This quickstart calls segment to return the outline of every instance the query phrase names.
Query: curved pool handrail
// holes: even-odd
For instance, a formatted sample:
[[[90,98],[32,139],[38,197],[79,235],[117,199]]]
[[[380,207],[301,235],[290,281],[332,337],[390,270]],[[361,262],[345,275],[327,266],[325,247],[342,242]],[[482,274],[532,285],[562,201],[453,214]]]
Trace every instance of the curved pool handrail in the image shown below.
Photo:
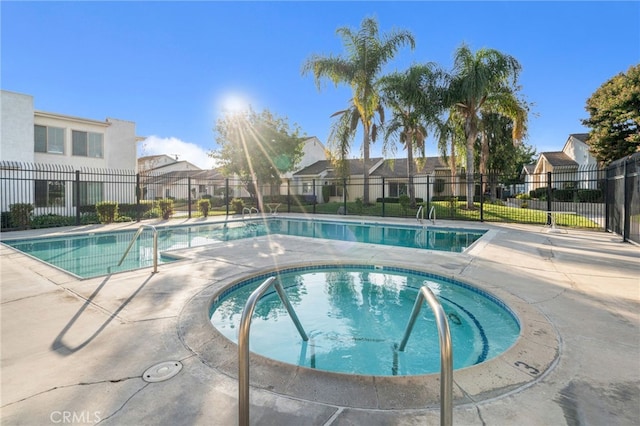
[[[435,225],[436,217],[436,213],[435,206],[432,206],[429,213],[428,218],[428,220],[431,220],[433,225]]]
[[[273,285],[276,291],[303,340],[307,342],[308,338],[280,282],[273,276],[263,282],[249,297],[242,312],[238,334],[238,370],[239,392],[239,426],[249,426],[249,338],[251,319],[257,302],[267,290]]]
[[[153,273],[157,273],[158,261],[158,234],[157,229],[152,225],[144,224],[140,226],[130,242],[122,257],[118,263],[117,266],[121,265],[128,254],[133,245],[136,240],[141,234],[146,227],[152,229],[153,233]]]
[[[424,218],[424,205],[420,205],[416,214],[416,220],[421,224]]]
[[[403,338],[398,350],[403,352],[425,299],[434,313],[438,330],[440,346],[441,372],[440,386],[441,398],[441,426],[452,426],[452,393],[453,371],[453,358],[451,338],[447,317],[442,306],[428,286],[424,285],[420,289],[419,293],[417,297]]]

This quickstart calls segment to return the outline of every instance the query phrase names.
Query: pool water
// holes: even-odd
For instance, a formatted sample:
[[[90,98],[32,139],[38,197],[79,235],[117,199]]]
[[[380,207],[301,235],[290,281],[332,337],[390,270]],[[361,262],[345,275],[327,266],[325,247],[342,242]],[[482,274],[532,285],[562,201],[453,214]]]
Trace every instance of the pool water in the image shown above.
[[[158,248],[161,254],[159,263],[168,263],[176,260],[170,251],[206,245],[218,244],[227,241],[277,234],[415,248],[461,252],[482,236],[487,231],[382,224],[276,218],[266,218],[262,220],[235,221],[213,224],[158,228]],[[152,232],[146,229],[137,240],[121,266],[117,266],[136,230],[49,238],[4,240],[4,243],[82,278],[87,278],[153,266],[153,251]]]
[[[275,291],[270,291],[258,302],[252,319],[250,337],[250,350],[272,359],[300,366],[342,373],[370,375],[414,375],[440,372],[440,356],[438,334],[434,316],[427,304],[423,306],[404,352],[396,350],[404,334],[420,287],[428,285],[442,305],[447,316],[451,332],[454,369],[475,365],[498,355],[514,344],[521,329],[515,315],[500,300],[469,285],[427,273],[396,268],[356,265],[342,266],[314,266],[278,272],[278,276],[309,339],[304,342]],[[210,309],[211,322],[225,337],[235,342],[242,312],[249,296],[271,274],[257,277],[239,283],[221,294]]]

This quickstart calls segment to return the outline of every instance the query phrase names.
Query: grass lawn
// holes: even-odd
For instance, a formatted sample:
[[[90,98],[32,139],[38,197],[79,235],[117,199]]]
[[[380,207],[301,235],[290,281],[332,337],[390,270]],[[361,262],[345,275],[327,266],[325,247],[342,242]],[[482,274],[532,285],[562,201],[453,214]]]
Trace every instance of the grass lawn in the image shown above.
[[[547,215],[544,211],[525,208],[520,208],[497,204],[483,203],[483,220],[487,222],[498,222],[532,224],[538,224],[543,225],[547,223]],[[359,206],[353,202],[347,202],[347,215],[356,215],[378,217],[395,217],[416,218],[417,209],[403,209],[399,203],[385,203],[383,212],[383,203],[377,203],[367,206]],[[436,219],[449,219],[475,221],[480,221],[480,203],[475,203],[476,210],[466,210],[466,202],[459,202],[455,205],[447,201],[430,202],[430,208],[434,206]],[[575,214],[555,214],[556,224],[560,226],[597,229],[601,226],[586,217]],[[315,213],[337,215],[338,210],[345,205],[340,202],[315,204]],[[297,213],[314,214],[314,205],[291,205],[291,213]],[[209,216],[226,215],[226,208],[222,207],[209,210]],[[187,217],[187,211],[178,211],[172,216],[176,218]],[[192,209],[192,217],[201,217],[201,213],[196,209]],[[279,212],[287,212],[287,206],[283,205],[279,208]],[[424,216],[426,220],[429,212],[425,210]],[[234,215],[234,210],[230,209],[229,214]]]

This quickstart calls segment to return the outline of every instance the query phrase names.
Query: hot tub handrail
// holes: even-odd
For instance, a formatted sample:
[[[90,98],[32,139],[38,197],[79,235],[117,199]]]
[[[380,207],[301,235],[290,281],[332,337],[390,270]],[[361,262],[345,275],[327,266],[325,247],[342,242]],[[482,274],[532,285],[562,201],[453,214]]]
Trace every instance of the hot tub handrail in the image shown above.
[[[421,224],[424,218],[424,205],[421,204],[418,209],[417,213],[416,214],[416,220]]]
[[[134,243],[141,234],[146,227],[152,229],[153,233],[153,273],[157,273],[158,261],[158,232],[154,225],[142,224],[138,229],[134,235],[123,255],[119,262],[118,262],[117,266],[121,265],[128,254]]]
[[[428,286],[424,285],[420,289],[419,293],[417,297],[403,338],[398,350],[403,352],[425,299],[434,313],[438,330],[440,346],[441,374],[441,384],[440,388],[441,398],[441,426],[452,426],[452,393],[453,371],[453,357],[451,339],[448,321],[442,306]]]
[[[238,370],[239,392],[239,426],[249,426],[249,339],[251,319],[257,302],[267,290],[267,289],[273,285],[303,340],[307,342],[308,338],[280,282],[273,275],[263,282],[249,297],[242,312],[238,334]]]

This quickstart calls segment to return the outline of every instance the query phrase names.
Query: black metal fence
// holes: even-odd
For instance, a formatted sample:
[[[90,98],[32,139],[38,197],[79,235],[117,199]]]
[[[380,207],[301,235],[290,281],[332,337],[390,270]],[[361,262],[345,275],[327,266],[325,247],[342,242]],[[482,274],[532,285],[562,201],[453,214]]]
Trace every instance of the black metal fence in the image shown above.
[[[607,183],[606,202],[606,229],[622,236],[625,241],[631,241],[640,244],[640,152],[630,156],[611,163],[607,169],[606,176]]]
[[[35,165],[7,162],[0,162],[2,230],[97,223],[95,204],[102,201],[118,202],[120,220],[139,220],[157,216],[157,200],[173,199],[173,216],[192,217],[200,215],[197,202],[208,198],[211,206],[210,214],[231,215],[249,211],[253,207],[268,213],[293,212],[312,214],[356,215],[415,218],[419,220],[443,219],[556,225],[609,230],[638,243],[640,201],[638,179],[639,157],[635,156],[612,164],[608,169],[590,168],[567,169],[525,176],[520,182],[504,186],[502,177],[497,175],[477,175],[474,180],[472,209],[468,207],[465,175],[452,176],[444,169],[427,176],[415,176],[410,185],[408,178],[371,176],[369,182],[369,200],[364,200],[364,183],[362,178],[338,179],[292,179],[284,181],[280,186],[247,184],[237,180],[222,177],[214,172],[184,171],[161,174],[124,171],[86,169],[74,170],[69,166]],[[20,221],[20,210],[29,217]]]

